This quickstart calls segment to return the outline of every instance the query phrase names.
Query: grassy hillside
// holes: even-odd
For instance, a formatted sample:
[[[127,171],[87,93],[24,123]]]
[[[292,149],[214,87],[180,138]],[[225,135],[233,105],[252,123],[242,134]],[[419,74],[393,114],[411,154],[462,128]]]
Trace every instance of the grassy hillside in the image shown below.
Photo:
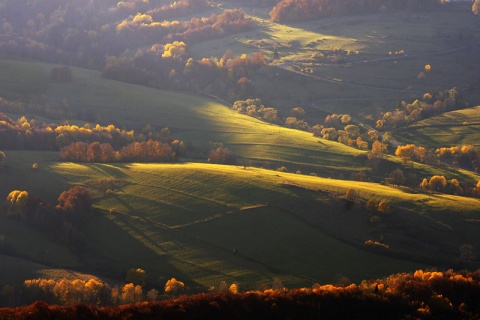
[[[292,170],[299,166],[309,167],[311,171],[322,172],[327,175],[343,171],[357,171],[364,168],[364,164],[352,157],[363,152],[337,143],[326,141],[321,142],[309,133],[275,126],[235,112],[226,106],[202,97],[183,93],[162,91],[115,81],[102,79],[99,72],[82,69],[73,68],[73,82],[58,83],[50,80],[50,73],[54,65],[42,63],[0,60],[0,66],[4,71],[0,76],[0,95],[10,95],[14,92],[29,94],[44,94],[53,106],[63,99],[67,100],[71,111],[74,115],[83,108],[92,109],[97,113],[101,122],[105,124],[114,123],[120,126],[139,129],[148,124],[158,128],[169,127],[175,137],[183,140],[194,147],[208,149],[209,142],[220,142],[225,144],[239,156],[259,160],[273,161],[283,163]]]
[[[161,287],[169,276],[186,281],[193,288],[207,288],[223,281],[239,283],[244,289],[254,289],[272,282],[274,278],[279,278],[288,286],[309,285],[314,281],[331,282],[347,277],[356,282],[366,277],[379,277],[394,272],[409,271],[426,265],[401,259],[408,257],[455,267],[459,245],[467,243],[477,247],[480,243],[476,226],[465,219],[478,219],[479,200],[452,196],[416,194],[377,184],[328,179],[243,167],[190,163],[180,164],[136,164],[114,165],[62,163],[55,161],[56,155],[48,153],[8,152],[9,166],[0,175],[2,197],[16,186],[11,177],[23,178],[26,183],[24,188],[53,202],[60,191],[72,184],[81,184],[95,190],[95,211],[85,232],[86,246],[83,252],[72,251],[51,242],[19,221],[1,217],[0,234],[5,234],[5,245],[13,253],[56,266],[96,271],[121,279],[129,268],[138,267],[146,270],[151,284]],[[371,214],[363,209],[364,200],[372,197],[392,203],[392,215],[382,216],[380,225],[369,222]],[[362,245],[367,240],[379,241],[382,236],[391,250],[376,254]],[[347,208],[339,197],[349,188],[355,189],[358,203]],[[41,166],[37,173],[28,170],[34,158]],[[112,185],[112,181],[122,182],[112,191],[106,192]],[[51,181],[52,188],[44,188],[44,181]],[[440,249],[432,256],[432,248]]]
[[[257,27],[251,31],[221,39],[202,42],[190,48],[191,54],[197,58],[223,55],[227,48],[237,54],[261,51],[273,59],[273,48],[277,47],[281,60],[293,63],[300,68],[312,69],[314,75],[335,82],[326,82],[285,72],[276,67],[278,60],[271,63],[272,68],[252,78],[259,97],[286,112],[299,105],[307,108],[312,100],[318,100],[322,107],[336,113],[365,114],[374,114],[380,110],[393,110],[399,99],[407,99],[412,96],[440,89],[448,89],[454,86],[460,87],[468,100],[479,102],[477,77],[479,65],[474,62],[478,53],[478,47],[472,47],[480,38],[480,30],[476,18],[471,11],[471,4],[463,3],[450,4],[429,12],[406,12],[325,18],[311,21],[292,23],[288,25],[273,23],[268,19],[268,10],[235,3],[224,3],[221,9],[239,6],[257,23]],[[345,56],[345,63],[337,63],[335,56],[341,51],[354,53]],[[429,63],[432,68],[425,78],[419,79],[419,75]],[[311,59],[312,54],[325,53],[325,59]],[[311,117],[315,114],[314,110],[307,109]]]
[[[446,113],[439,116],[421,121],[405,129],[399,130],[395,136],[404,141],[432,147],[439,147],[471,144],[476,146],[480,146],[480,106]]]

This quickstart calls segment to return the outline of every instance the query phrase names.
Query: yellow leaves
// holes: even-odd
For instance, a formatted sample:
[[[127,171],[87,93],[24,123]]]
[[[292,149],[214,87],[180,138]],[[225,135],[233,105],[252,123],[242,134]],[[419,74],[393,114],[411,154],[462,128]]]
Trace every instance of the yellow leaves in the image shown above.
[[[150,24],[153,22],[153,18],[150,15],[138,13],[137,14],[133,19],[132,22],[138,24]]]
[[[183,282],[176,280],[178,279],[172,278],[166,282],[164,289],[166,294],[177,294],[183,291],[185,286]]]
[[[229,292],[235,294],[239,293],[239,291],[238,284],[237,286],[234,282],[229,288]]]
[[[26,205],[26,203],[28,200],[28,193],[27,191],[23,191],[15,190],[11,192],[10,193],[7,197],[7,202],[11,205],[15,206],[19,206]]]
[[[162,58],[173,58],[178,59],[182,57],[186,54],[186,45],[184,42],[180,41],[175,41],[172,43],[167,43],[164,47],[164,51],[162,55]]]
[[[414,274],[414,278],[420,279],[424,281],[431,281],[437,279],[443,278],[444,276],[445,275],[441,272],[437,272],[433,271],[432,272],[420,270],[416,270]]]

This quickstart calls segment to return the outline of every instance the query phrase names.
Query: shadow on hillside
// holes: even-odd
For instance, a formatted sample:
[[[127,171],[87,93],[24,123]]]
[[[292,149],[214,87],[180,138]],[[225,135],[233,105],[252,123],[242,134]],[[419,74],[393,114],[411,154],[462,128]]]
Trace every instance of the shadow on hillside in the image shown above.
[[[118,179],[123,178],[127,178],[128,176],[120,169],[124,166],[118,164],[114,165],[104,164],[94,163],[89,165],[89,169],[90,168],[94,171],[98,172],[100,174],[105,175],[109,175],[113,177]]]

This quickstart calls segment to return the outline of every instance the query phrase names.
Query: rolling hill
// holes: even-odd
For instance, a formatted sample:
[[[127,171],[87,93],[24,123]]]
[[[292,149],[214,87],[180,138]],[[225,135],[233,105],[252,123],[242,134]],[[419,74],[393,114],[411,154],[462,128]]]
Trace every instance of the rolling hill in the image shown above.
[[[55,153],[9,152],[9,165],[0,176],[3,194],[17,186],[10,177],[16,176],[26,182],[22,188],[53,202],[60,191],[73,184],[85,185],[95,191],[95,210],[85,231],[85,248],[78,253],[52,242],[20,221],[1,217],[0,234],[5,234],[5,245],[11,253],[59,267],[67,267],[86,272],[90,271],[115,278],[123,278],[127,269],[139,267],[145,269],[152,285],[162,286],[166,278],[174,276],[185,281],[192,289],[201,290],[224,281],[238,283],[243,289],[255,289],[272,282],[274,278],[280,279],[288,286],[310,285],[315,282],[340,281],[344,276],[357,282],[367,276],[376,277],[394,272],[407,271],[426,266],[421,260],[430,265],[454,267],[458,265],[458,248],[463,244],[479,245],[477,225],[467,221],[479,219],[477,211],[479,200],[445,195],[414,194],[406,190],[374,184],[331,179],[278,172],[255,168],[193,163],[171,164],[77,164],[57,162]],[[372,214],[363,208],[366,199],[373,198],[391,202],[392,214],[381,216],[381,223],[371,223]],[[391,249],[385,251],[365,248],[365,240],[378,241],[382,238]],[[341,197],[348,189],[355,189],[357,198],[353,207],[347,207]],[[33,172],[30,168],[32,159],[38,162],[40,170]],[[44,188],[40,181],[52,181],[52,188]],[[115,181],[121,181],[120,187],[107,191]]]
[[[396,134],[400,140],[436,148],[443,147],[447,147],[459,145],[472,145],[479,146],[480,136],[479,132],[480,124],[480,106],[471,108],[449,112],[432,118],[420,121],[404,129],[398,130]]]

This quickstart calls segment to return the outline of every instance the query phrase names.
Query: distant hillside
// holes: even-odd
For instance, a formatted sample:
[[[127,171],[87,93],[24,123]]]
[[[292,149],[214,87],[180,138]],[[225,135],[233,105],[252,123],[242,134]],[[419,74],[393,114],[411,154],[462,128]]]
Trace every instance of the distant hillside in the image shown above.
[[[115,81],[102,79],[99,72],[83,69],[73,68],[73,81],[60,83],[50,80],[50,74],[55,65],[41,63],[4,60],[0,60],[0,66],[4,71],[0,76],[0,95],[11,95],[15,93],[30,95],[44,95],[51,105],[56,105],[64,99],[73,118],[80,112],[87,110],[93,112],[102,124],[112,123],[119,127],[126,126],[140,131],[147,123],[157,128],[169,127],[176,138],[183,140],[193,148],[197,148],[207,156],[210,142],[221,142],[241,157],[258,161],[265,161],[283,164],[293,170],[299,168],[330,175],[361,170],[365,163],[354,156],[365,152],[335,142],[321,141],[310,133],[281,127],[263,122],[257,119],[236,113],[227,106],[203,97],[178,92],[162,91]]]
[[[459,145],[470,145],[480,146],[480,106],[456,111],[448,112],[439,116],[424,120],[417,123],[404,129],[398,130],[395,135],[403,141],[436,148],[443,147],[447,147]]]

